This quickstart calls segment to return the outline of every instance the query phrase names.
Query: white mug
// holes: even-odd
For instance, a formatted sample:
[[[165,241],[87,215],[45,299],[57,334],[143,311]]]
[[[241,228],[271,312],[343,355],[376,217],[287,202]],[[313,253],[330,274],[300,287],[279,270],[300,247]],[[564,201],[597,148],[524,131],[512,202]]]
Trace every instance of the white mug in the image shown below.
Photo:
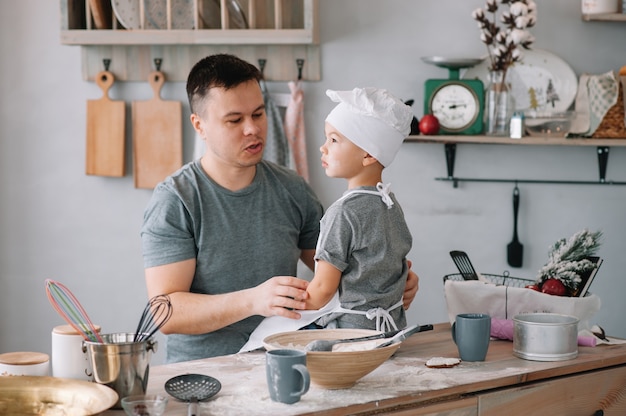
[[[91,365],[86,352],[83,352],[83,342],[84,338],[70,325],[61,325],[54,328],[52,332],[52,375],[56,377],[77,379],[89,381],[93,381],[93,374]],[[100,327],[96,325],[96,329],[100,332]]]
[[[46,353],[32,352],[12,352],[8,353],[0,354],[0,376],[10,375],[17,376],[48,376],[50,363],[49,357]]]

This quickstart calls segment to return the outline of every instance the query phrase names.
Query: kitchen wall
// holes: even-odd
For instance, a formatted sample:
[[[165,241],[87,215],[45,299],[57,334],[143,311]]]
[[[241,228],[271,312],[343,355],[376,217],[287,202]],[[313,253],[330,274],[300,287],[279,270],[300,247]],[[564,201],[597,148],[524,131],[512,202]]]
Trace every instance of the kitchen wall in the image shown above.
[[[63,322],[46,300],[44,281],[48,277],[65,283],[79,298],[92,318],[108,332],[133,331],[147,299],[144,285],[139,230],[150,191],[134,189],[131,173],[122,179],[85,176],[85,140],[86,100],[102,96],[98,86],[81,78],[81,47],[59,44],[59,1],[25,0],[0,4],[0,352],[23,350],[50,352],[50,329]],[[547,259],[548,245],[583,228],[604,230],[605,238],[600,254],[605,261],[591,290],[602,298],[602,310],[593,318],[612,335],[626,337],[624,294],[626,290],[624,245],[626,237],[626,187],[612,186],[521,184],[520,239],[524,246],[524,264],[522,269],[511,269],[506,262],[506,246],[512,239],[512,184],[462,183],[456,190],[450,183],[433,180],[446,174],[443,144],[405,143],[393,165],[384,172],[405,211],[415,241],[410,256],[420,280],[420,290],[409,312],[410,323],[433,323],[447,320],[442,277],[457,270],[447,252],[454,249],[466,251],[481,272],[499,274],[507,270],[513,275],[532,279]],[[430,55],[477,57],[486,53],[470,11],[484,4],[482,0],[340,0],[320,0],[322,81],[305,83],[307,137],[312,184],[326,207],[346,189],[344,181],[326,178],[318,162],[325,114],[334,106],[324,95],[325,89],[350,89],[356,86],[381,86],[406,99],[415,98],[415,116],[422,117],[423,83],[428,78],[446,77],[448,71],[422,63],[420,57]],[[582,22],[579,0],[538,0],[538,24],[531,30],[536,39],[535,48],[551,51],[566,60],[578,75],[616,70],[626,63],[626,23]],[[599,178],[595,147],[475,145],[458,145],[455,172],[463,177],[547,178],[593,180]],[[116,83],[110,97],[128,102],[150,98],[153,94],[147,83]],[[607,178],[626,182],[626,148],[613,147],[610,152]],[[165,84],[162,97],[184,101],[184,120],[189,114],[182,82]],[[193,157],[193,134],[186,122],[184,156],[187,161]],[[286,83],[270,83],[271,91],[288,92]],[[126,169],[132,173],[130,157]],[[161,361],[162,350],[154,360]]]

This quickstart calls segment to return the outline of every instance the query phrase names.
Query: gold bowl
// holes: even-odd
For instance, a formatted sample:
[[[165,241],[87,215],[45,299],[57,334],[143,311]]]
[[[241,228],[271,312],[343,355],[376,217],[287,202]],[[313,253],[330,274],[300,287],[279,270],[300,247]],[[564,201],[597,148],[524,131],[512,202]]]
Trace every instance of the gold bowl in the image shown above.
[[[307,351],[306,365],[313,383],[327,389],[343,389],[352,387],[357,381],[377,368],[393,355],[400,346],[400,342],[381,348],[374,348],[379,344],[384,343],[387,339],[380,339],[364,342],[340,344],[332,352]],[[308,343],[315,340],[328,340],[352,338],[377,334],[377,331],[362,329],[320,329],[318,330],[305,330],[286,332],[273,335],[264,339],[264,346],[266,350],[283,349],[292,349],[303,350]]]
[[[118,401],[118,395],[114,390],[106,386],[91,382],[79,380],[41,376],[0,376],[0,414],[23,415],[92,415],[100,413],[112,407]]]

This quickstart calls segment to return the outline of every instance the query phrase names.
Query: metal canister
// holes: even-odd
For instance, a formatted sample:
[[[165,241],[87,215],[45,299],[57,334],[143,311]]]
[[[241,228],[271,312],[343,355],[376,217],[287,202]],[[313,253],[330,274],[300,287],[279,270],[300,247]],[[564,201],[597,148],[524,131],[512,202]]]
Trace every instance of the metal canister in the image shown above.
[[[521,139],[524,135],[525,125],[524,114],[520,112],[515,112],[512,116],[510,123],[510,137],[514,139]]]

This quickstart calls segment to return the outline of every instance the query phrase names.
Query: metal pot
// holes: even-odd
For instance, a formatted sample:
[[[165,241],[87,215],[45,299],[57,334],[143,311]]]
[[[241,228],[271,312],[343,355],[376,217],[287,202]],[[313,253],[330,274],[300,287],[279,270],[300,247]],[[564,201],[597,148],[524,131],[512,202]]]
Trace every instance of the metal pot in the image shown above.
[[[521,314],[514,317],[513,350],[514,355],[520,358],[536,361],[561,361],[575,358],[578,353],[578,345],[577,340],[579,319],[573,316],[550,313],[531,313],[529,314]]]

